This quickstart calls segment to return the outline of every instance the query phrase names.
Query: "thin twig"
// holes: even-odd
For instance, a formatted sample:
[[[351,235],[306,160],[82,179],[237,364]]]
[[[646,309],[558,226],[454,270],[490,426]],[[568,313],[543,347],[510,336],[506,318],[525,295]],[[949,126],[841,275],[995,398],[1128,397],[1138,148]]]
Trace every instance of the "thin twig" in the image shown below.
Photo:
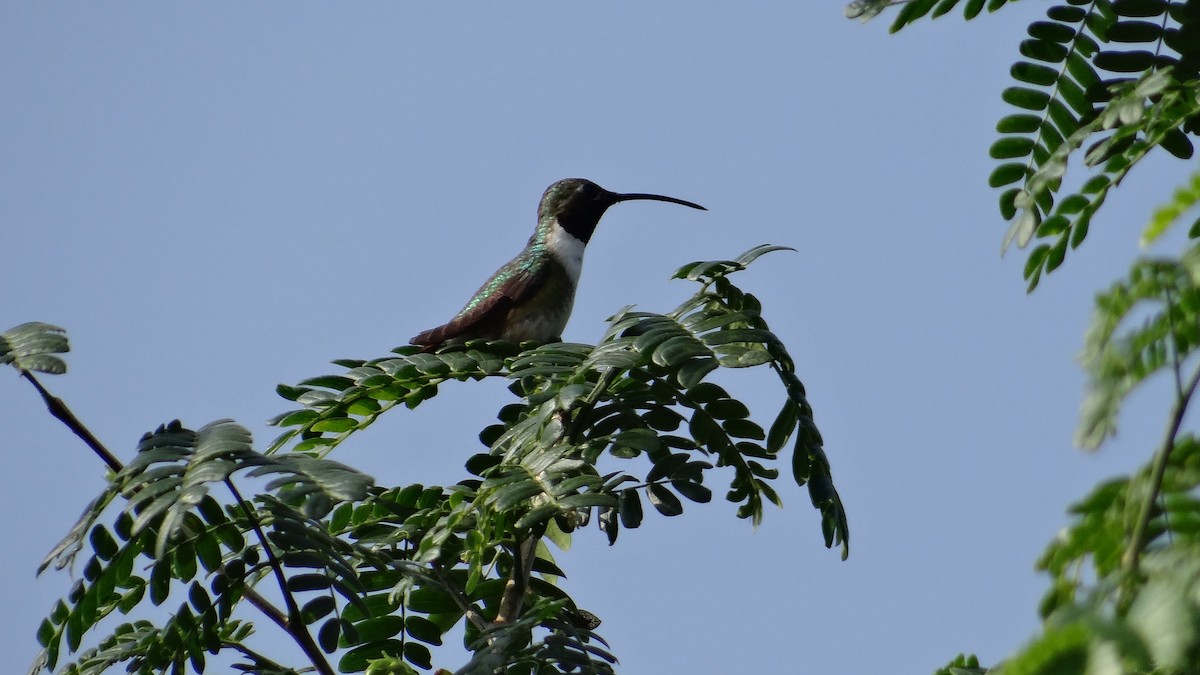
[[[284,670],[284,667],[273,660],[261,654],[241,643],[233,641],[223,640],[221,645],[239,652],[256,662],[255,665],[264,665],[277,670]]]
[[[287,580],[284,574],[282,564],[274,552],[256,516],[228,476],[223,481],[239,505],[261,544],[288,609],[288,619],[285,629],[294,639],[322,675],[335,675],[335,672],[305,626],[299,606],[294,596],[287,587]]]
[[[31,383],[39,393],[51,414],[76,435],[103,460],[113,473],[119,473],[124,467],[123,463],[96,438],[94,434],[80,421],[63,401],[50,393],[30,371],[21,369],[21,375]],[[288,617],[253,588],[245,587],[242,595],[257,609],[280,628],[291,634]],[[325,668],[321,672],[326,675],[335,675],[333,671],[318,650],[319,660],[313,662],[320,669],[323,663]]]
[[[1141,508],[1134,526],[1133,536],[1121,561],[1121,566],[1128,577],[1132,577],[1137,573],[1142,550],[1146,549],[1146,532],[1149,527],[1154,504],[1158,499],[1159,491],[1163,489],[1163,479],[1166,473],[1166,465],[1175,447],[1175,438],[1180,430],[1188,405],[1200,381],[1200,368],[1197,368],[1185,387],[1181,386],[1176,396],[1175,404],[1171,406],[1171,416],[1162,445],[1154,457],[1154,464],[1151,470],[1150,485],[1141,503]]]
[[[565,438],[572,444],[578,444],[577,436],[583,429],[583,420],[596,406],[601,396],[608,388],[623,369],[611,368],[602,373],[592,391],[585,396],[582,403],[571,410],[563,412],[573,412],[574,414],[567,424],[564,424],[564,429],[561,438]]]
[[[21,376],[28,380],[40,394],[50,413],[62,422],[99,456],[109,467],[114,473],[121,471],[123,465],[78,419],[63,401],[49,393],[31,371],[21,369]]]
[[[458,591],[457,587],[450,580],[439,563],[435,562],[431,567],[438,581],[451,596],[456,604],[470,623],[482,632],[489,630],[491,627],[485,618],[474,609]]]
[[[544,522],[530,529],[523,538],[518,539],[513,551],[513,564],[500,601],[495,624],[506,624],[514,622],[520,617],[536,554],[536,547],[548,528]],[[583,419],[596,405],[599,399],[620,373],[619,369],[613,368],[604,372],[580,405],[563,412],[575,414],[564,424],[562,432],[554,442],[560,442],[564,439],[573,444],[578,444],[577,435],[583,430]]]

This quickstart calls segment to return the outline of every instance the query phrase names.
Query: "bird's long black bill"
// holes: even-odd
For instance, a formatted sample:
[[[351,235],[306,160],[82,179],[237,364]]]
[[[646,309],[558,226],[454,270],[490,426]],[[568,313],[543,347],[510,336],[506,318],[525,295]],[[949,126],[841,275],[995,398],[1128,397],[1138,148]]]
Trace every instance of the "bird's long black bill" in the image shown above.
[[[671,197],[656,194],[638,193],[631,193],[621,194],[619,193],[615,195],[615,202],[637,200],[653,200],[673,203],[689,207],[700,210],[707,210],[706,208],[695,203]]]

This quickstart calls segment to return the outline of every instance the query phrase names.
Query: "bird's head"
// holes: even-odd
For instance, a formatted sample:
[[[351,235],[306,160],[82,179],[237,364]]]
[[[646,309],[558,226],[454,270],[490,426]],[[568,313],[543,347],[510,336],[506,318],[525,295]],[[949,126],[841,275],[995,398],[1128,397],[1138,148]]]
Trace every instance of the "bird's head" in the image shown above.
[[[539,205],[538,212],[539,223],[549,218],[557,220],[558,224],[573,236],[586,243],[606,210],[612,205],[622,201],[647,200],[670,202],[702,210],[707,210],[698,204],[666,196],[642,193],[616,193],[609,191],[586,179],[571,178],[557,181],[546,189]]]

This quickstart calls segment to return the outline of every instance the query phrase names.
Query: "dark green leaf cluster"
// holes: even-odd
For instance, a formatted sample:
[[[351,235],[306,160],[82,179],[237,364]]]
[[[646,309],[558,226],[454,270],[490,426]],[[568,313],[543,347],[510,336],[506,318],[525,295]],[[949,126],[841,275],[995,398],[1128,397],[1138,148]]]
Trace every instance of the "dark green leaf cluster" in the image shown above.
[[[230,421],[218,421],[193,432],[174,421],[143,437],[133,460],[113,477],[107,490],[91,504],[65,539],[57,545],[40,567],[66,567],[86,545],[95,553],[83,564],[82,577],[39,628],[38,638],[44,649],[41,662],[50,669],[57,663],[64,639],[69,650],[77,651],[84,635],[115,610],[125,615],[147,598],[154,606],[166,602],[174,587],[186,586],[187,599],[161,628],[151,629],[142,624],[122,624],[96,648],[82,653],[67,672],[99,672],[108,664],[127,661],[131,671],[172,669],[181,673],[185,663],[202,672],[206,653],[215,654],[249,634],[249,627],[231,619],[232,608],[243,596],[246,585],[270,571],[269,556],[279,556],[281,568],[320,568],[323,589],[332,589],[357,602],[363,593],[355,571],[343,554],[349,545],[328,535],[316,517],[326,514],[334,503],[365,498],[372,479],[334,462],[304,456],[270,457],[252,451],[249,433]],[[244,502],[224,507],[209,493],[210,484],[221,481],[232,488],[231,475],[242,469],[247,477],[274,476],[266,487],[277,496],[263,496],[261,509]],[[106,508],[120,497],[126,501],[111,528],[98,523]],[[266,530],[271,545],[268,557],[260,554],[262,544],[247,543],[246,532]],[[304,576],[296,573],[288,579],[292,591],[303,590]],[[138,562],[148,563],[149,575],[137,573]]]
[[[0,333],[0,365],[11,365],[20,370],[58,374],[66,373],[66,364],[62,359],[53,355],[69,352],[69,345],[64,329],[49,324],[37,322],[29,322]]]
[[[1005,661],[1001,670],[1006,675],[1058,675],[1062,673],[1106,672],[1153,675],[1192,675],[1200,660],[1200,551],[1193,541],[1186,545],[1178,544],[1145,555],[1137,582],[1124,588],[1136,588],[1122,602],[1115,599],[1118,594],[1111,583],[1099,583],[1071,597],[1065,588],[1052,593],[1043,604],[1046,617],[1044,631],[1010,660]]]
[[[710,479],[718,469],[731,477],[726,499],[738,506],[738,516],[760,522],[766,502],[780,503],[774,485],[783,448],[792,445],[792,473],[821,514],[825,544],[848,550],[848,527],[811,410],[789,354],[764,321],[758,299],[733,285],[728,277],[777,247],[762,246],[735,260],[687,264],[675,276],[699,283],[698,293],[667,315],[623,310],[612,318],[597,346],[558,343],[522,348],[506,343],[471,343],[429,354],[405,347],[380,360],[339,362],[347,371],[278,390],[303,407],[275,419],[285,430],[266,455],[253,450],[248,431],[227,420],[192,431],[174,422],[143,438],[135,455],[42,565],[65,566],[90,547],[83,578],[40,628],[44,666],[55,667],[63,646],[78,652],[82,637],[113,611],[127,614],[146,599],[158,606],[179,591],[188,596],[164,624],[125,623],[66,667],[68,672],[97,672],[117,663],[136,671],[203,670],[206,654],[235,649],[246,660],[237,667],[250,672],[291,672],[245,643],[253,626],[230,619],[234,605],[247,600],[292,637],[321,672],[333,672],[324,655],[336,654],[341,672],[411,672],[433,668],[433,651],[451,628],[463,622],[472,659],[460,673],[611,673],[616,660],[595,630],[600,620],[578,606],[556,582],[563,577],[543,539],[566,545],[573,531],[594,519],[612,544],[621,528],[639,527],[647,502],[664,517],[682,514],[684,501],[710,502]],[[480,436],[488,449],[466,461],[472,477],[450,487],[375,487],[370,478],[322,456],[402,401],[409,409],[434,395],[442,382],[504,377],[517,397]],[[782,408],[767,429],[753,420],[746,405],[708,378],[717,369],[768,366],[781,381]],[[242,498],[233,479],[264,478],[263,492],[250,501]],[[262,582],[277,587],[285,605],[278,609],[255,590]],[[233,501],[224,505],[212,494],[216,483],[224,485]],[[125,500],[111,528],[99,519]],[[615,461],[631,468],[601,471],[601,465]]]
[[[1032,643],[996,669],[1007,675],[1037,673],[1196,673],[1200,657],[1200,476],[1196,436],[1183,428],[1186,413],[1200,383],[1200,247],[1193,241],[1181,256],[1137,261],[1129,275],[1099,295],[1081,359],[1089,381],[1076,440],[1084,448],[1094,449],[1115,432],[1119,411],[1130,393],[1154,378],[1172,383],[1166,431],[1150,462],[1135,474],[1106,481],[1072,509],[1073,521],[1050,545],[1039,564],[1054,580],[1040,607],[1045,629]],[[990,155],[1001,163],[990,176],[991,186],[1002,189],[999,211],[1012,222],[1002,245],[1024,247],[1036,240],[1023,269],[1030,291],[1086,239],[1093,217],[1133,166],[1158,146],[1182,160],[1193,157],[1193,136],[1200,134],[1200,0],[1066,0],[1047,8],[1045,20],[1031,22],[1011,74],[1016,83],[1002,92],[1002,99],[1019,110],[1001,119]],[[958,0],[855,0],[847,14],[869,18],[892,4],[902,4],[893,31],[923,16],[945,14]],[[1144,228],[1142,244],[1150,244],[1200,201],[1200,174],[1194,174]],[[1073,192],[1062,187],[1072,161],[1087,173]],[[939,672],[983,672],[960,657]],[[977,16],[985,2],[966,2],[965,17]],[[1200,220],[1187,233],[1192,240],[1200,238]]]
[[[901,4],[902,6],[890,28],[890,32],[896,32],[908,25],[928,15],[932,18],[937,18],[948,13],[960,4],[963,0],[886,0],[875,4],[884,5]],[[978,16],[985,7],[990,12],[995,12],[1013,0],[966,0],[963,10],[963,15],[966,20],[971,20]],[[884,7],[872,8],[872,16],[879,13]]]
[[[299,435],[298,450],[329,449],[379,414],[374,402],[404,400],[410,408],[434,393],[439,382],[502,375],[512,380],[512,390],[526,401],[502,410],[501,423],[485,431],[481,438],[500,459],[497,466],[473,460],[489,472],[476,498],[483,507],[502,513],[519,506],[518,528],[524,529],[597,506],[601,526],[613,541],[620,526],[637,527],[643,515],[640,493],[664,516],[683,512],[680,498],[708,502],[712,492],[702,484],[702,471],[712,467],[707,458],[735,470],[727,499],[740,504],[739,516],[760,522],[764,500],[780,502],[769,482],[779,471],[767,465],[794,436],[793,475],[798,484],[807,485],[814,505],[821,511],[826,545],[846,544],[848,527],[804,390],[785,348],[763,320],[759,300],[735,287],[727,277],[776,247],[762,246],[735,260],[692,263],[675,275],[702,284],[696,295],[668,314],[623,311],[611,319],[609,329],[598,345],[548,344],[516,354],[504,343],[476,344],[431,355],[400,347],[395,356],[369,362],[342,362],[351,369],[344,375],[315,378],[296,388],[280,388],[283,395],[307,406],[275,418],[278,425],[296,427],[280,437],[282,442]],[[786,399],[769,432],[749,419],[747,407],[704,378],[719,366],[739,368],[770,364],[783,383]],[[645,454],[655,466],[642,481],[621,471],[601,476],[594,466],[604,452],[621,459]],[[672,434],[685,424],[689,436]]]
[[[1200,660],[1200,486],[1200,439],[1182,429],[1185,414],[1200,382],[1200,365],[1194,357],[1200,344],[1200,246],[1194,246],[1179,259],[1147,259],[1135,263],[1128,276],[1098,296],[1082,359],[1090,378],[1077,439],[1084,447],[1095,448],[1115,431],[1118,412],[1129,393],[1157,373],[1169,373],[1174,402],[1167,423],[1167,432],[1152,461],[1134,474],[1105,481],[1071,509],[1073,521],[1050,543],[1038,564],[1051,575],[1052,583],[1039,608],[1045,624],[1041,635],[1002,666],[1005,675],[1076,672],[1193,673]]]
[[[1093,216],[1130,169],[1157,146],[1184,160],[1193,156],[1192,136],[1200,133],[1200,6],[1196,0],[1068,0],[1047,10],[1045,20],[1032,22],[1019,48],[1022,58],[1010,68],[1015,84],[1002,92],[1003,100],[1019,110],[997,122],[998,139],[990,148],[991,157],[1001,161],[988,180],[993,187],[1004,189],[999,199],[1000,213],[1012,223],[1004,239],[1003,250],[1014,243],[1023,248],[1035,239],[1048,240],[1032,248],[1023,272],[1031,291],[1044,275],[1060,267],[1069,248],[1077,248],[1086,238]],[[893,32],[926,15],[940,16],[958,4],[958,0],[912,0],[903,4],[892,26]],[[1090,173],[1075,193],[1060,194],[1069,163],[1076,156]],[[981,0],[967,0],[963,15],[973,19],[986,4]],[[860,14],[874,16],[889,2],[864,2]],[[988,10],[998,9],[1005,0],[988,1]]]
[[[463,552],[463,538],[470,539],[471,520],[455,520],[455,513],[462,516],[473,492],[462,485],[449,489],[411,485],[376,492],[359,503],[341,505],[334,511],[327,526],[330,535],[353,542],[352,550],[359,561],[359,576],[362,586],[362,598],[336,615],[332,601],[313,616],[313,621],[328,616],[318,634],[323,649],[330,653],[341,647],[347,649],[338,666],[345,672],[357,672],[401,660],[428,669],[433,658],[429,647],[443,644],[442,634],[461,621],[472,607],[484,606],[483,612],[494,618],[504,582],[499,578],[468,585],[466,570],[454,569]],[[510,565],[512,561],[493,549],[490,563]],[[440,537],[429,533],[440,525],[443,533]],[[423,560],[421,550],[428,552]]]
[[[1118,409],[1129,393],[1153,375],[1186,360],[1200,348],[1200,246],[1194,246],[1179,259],[1145,259],[1134,264],[1127,279],[1117,282],[1107,291],[1097,296],[1094,316],[1085,340],[1081,361],[1090,378],[1075,442],[1086,448],[1094,448],[1115,432]]]
[[[1200,66],[1200,3],[1167,3],[1159,0],[1074,1],[1049,8],[1046,21],[1032,23],[1020,51],[1027,60],[1016,63],[1011,72],[1018,84],[1004,91],[1004,100],[1022,110],[999,121],[996,129],[1004,136],[991,147],[992,158],[1010,160],[996,168],[989,181],[996,188],[1018,183],[1002,192],[999,210],[1013,223],[1003,243],[1025,247],[1033,238],[1054,240],[1033,248],[1024,272],[1032,290],[1042,275],[1060,266],[1068,248],[1076,248],[1085,238],[1094,214],[1132,166],[1158,145],[1180,158],[1190,158],[1194,149],[1187,134],[1196,134],[1199,109],[1197,71]],[[1086,146],[1082,163],[1095,171],[1078,192],[1056,199],[1071,156]]]
[[[593,644],[597,642],[609,646],[600,637],[577,621],[563,620],[558,617],[564,616],[562,601],[541,600],[527,611],[526,615],[516,622],[497,626],[480,635],[472,646],[473,658],[457,671],[456,675],[489,675],[500,672],[516,675],[533,675],[559,673],[583,673],[595,675],[612,675],[616,659],[610,652]],[[551,632],[540,640],[529,641],[529,633],[538,627],[549,628]]]
[[[1193,173],[1189,180],[1175,191],[1172,197],[1168,202],[1157,208],[1143,231],[1140,244],[1147,246],[1155,241],[1173,225],[1181,219],[1183,215],[1200,203],[1200,170]],[[1191,239],[1200,239],[1200,218],[1196,218],[1189,229],[1188,236]]]
[[[196,577],[200,568],[211,574],[223,569],[221,549],[240,550],[245,546],[240,533],[210,497],[203,498],[197,508],[206,518],[189,523],[189,534],[159,556],[153,551],[157,537],[153,528],[133,533],[134,518],[127,512],[121,513],[111,529],[100,524],[91,525],[86,538],[94,554],[83,565],[82,576],[39,628],[37,636],[44,649],[39,663],[51,668],[56,664],[64,639],[69,650],[77,651],[85,633],[115,611],[125,615],[147,598],[157,606],[166,601],[173,581],[191,584],[187,590],[188,601],[180,605],[163,627],[152,629],[143,622],[121,625],[96,648],[83,652],[65,672],[101,672],[107,665],[128,661],[132,671],[173,669],[179,673],[189,661],[196,670],[203,670],[204,652],[217,653],[226,642],[243,633],[243,626],[230,618],[233,604],[239,599],[241,584],[228,584],[228,573],[222,571],[211,584],[212,595]],[[136,571],[149,560],[149,575]],[[84,520],[95,520],[86,513]]]
[[[205,652],[216,653],[224,644],[242,643],[252,632],[250,625],[234,620],[224,623],[217,632],[199,620],[186,605],[182,605],[176,614],[160,628],[147,621],[141,620],[120,625],[96,647],[81,652],[77,660],[60,671],[63,675],[99,675],[123,664],[127,672],[149,673],[158,672],[183,673],[188,665],[198,672],[205,670]],[[296,671],[256,660],[250,664],[241,664],[247,671],[267,675],[293,675]],[[197,640],[202,635],[203,641]]]
[[[1110,85],[1111,97],[1090,123],[1083,124],[1043,160],[1034,157],[1025,173],[1023,187],[1008,189],[1001,197],[1002,214],[1015,219],[1005,238],[1005,245],[1015,242],[1022,247],[1034,238],[1054,238],[1054,243],[1042,243],[1032,250],[1025,266],[1025,275],[1031,290],[1037,285],[1043,272],[1053,271],[1063,262],[1068,247],[1076,248],[1085,239],[1093,215],[1103,204],[1110,190],[1118,184],[1133,166],[1155,147],[1178,147],[1180,155],[1191,155],[1191,144],[1180,130],[1200,112],[1200,81],[1173,83],[1169,69],[1144,75],[1135,81]],[[1094,141],[1083,157],[1083,164],[1097,169],[1078,191],[1054,203],[1053,195],[1059,190],[1069,157],[1089,140]],[[992,174],[997,187],[1003,183]]]
[[[299,440],[290,451],[324,455],[354,432],[367,427],[380,415],[400,403],[411,409],[437,394],[438,385],[449,380],[463,381],[499,375],[504,367],[504,358],[517,354],[516,346],[502,342],[469,344],[466,349],[435,354],[422,353],[415,347],[402,347],[395,350],[395,355],[371,361],[341,360],[334,363],[347,368],[346,373],[308,379],[296,386],[281,385],[276,389],[282,397],[299,403],[303,408],[276,416],[271,423],[287,429],[272,444],[269,453],[280,449],[299,436]]]
[[[988,672],[988,669],[981,667],[975,655],[966,655],[960,654],[946,666],[935,671],[933,675],[982,675]]]

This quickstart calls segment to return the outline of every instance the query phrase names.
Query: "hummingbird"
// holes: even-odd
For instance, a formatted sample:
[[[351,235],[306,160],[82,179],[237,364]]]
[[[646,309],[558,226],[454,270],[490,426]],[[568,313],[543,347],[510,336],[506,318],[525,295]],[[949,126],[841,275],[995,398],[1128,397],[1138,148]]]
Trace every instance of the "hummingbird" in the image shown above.
[[[523,250],[493,274],[449,322],[422,332],[411,339],[410,343],[431,351],[450,341],[459,342],[476,338],[502,339],[514,342],[533,341],[544,343],[558,341],[571,313],[582,266],[584,250],[602,216],[610,206],[623,201],[652,200],[673,203],[705,211],[703,206],[684,200],[656,194],[611,192],[586,179],[570,178],[556,181],[544,192],[538,207],[536,229]]]

